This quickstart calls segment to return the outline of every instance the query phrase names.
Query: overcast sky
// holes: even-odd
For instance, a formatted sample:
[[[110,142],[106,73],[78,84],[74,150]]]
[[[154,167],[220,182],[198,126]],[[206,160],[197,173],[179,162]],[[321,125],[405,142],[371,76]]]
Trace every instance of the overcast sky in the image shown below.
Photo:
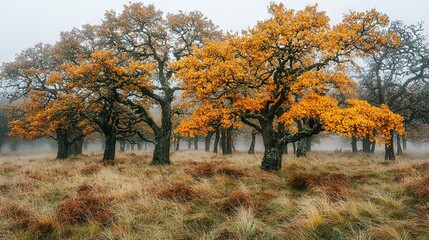
[[[61,31],[67,31],[74,27],[79,27],[85,23],[98,24],[103,17],[105,11],[113,9],[120,13],[123,5],[127,4],[130,0],[0,0],[0,63],[13,60],[15,54],[40,42],[47,43],[55,43]],[[202,12],[222,29],[236,31],[253,26],[256,21],[267,17],[267,7],[271,0],[216,0],[212,1],[194,0],[148,0],[143,3],[152,3],[165,13],[181,10],[187,11],[198,10]],[[429,2],[424,0],[315,0],[290,0],[274,2],[284,2],[288,8],[301,9],[306,5],[318,3],[321,9],[326,11],[334,23],[340,21],[341,17],[350,9],[362,11],[374,8],[389,15],[392,20],[401,20],[408,24],[425,21],[425,32],[429,34]]]

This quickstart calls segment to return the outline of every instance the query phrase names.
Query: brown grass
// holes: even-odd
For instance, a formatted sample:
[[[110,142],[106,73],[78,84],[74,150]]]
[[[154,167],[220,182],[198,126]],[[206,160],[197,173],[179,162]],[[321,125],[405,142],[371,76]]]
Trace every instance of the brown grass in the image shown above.
[[[68,198],[61,202],[56,209],[56,216],[57,220],[61,223],[67,223],[76,224],[85,223],[91,221],[96,221],[104,225],[110,223],[113,219],[113,213],[110,208],[113,199],[105,196],[98,196],[94,194],[94,187],[87,184],[83,184],[77,187],[77,196],[75,197]]]
[[[100,153],[92,154],[63,161],[55,161],[52,155],[21,155],[11,160],[12,155],[0,156],[0,239],[429,239],[429,201],[429,158],[425,155],[409,155],[399,156],[396,162],[385,164],[382,154],[371,155],[344,153],[311,153],[305,158],[297,158],[290,154],[283,157],[283,169],[278,172],[265,172],[259,169],[261,154],[251,155],[241,153],[225,156],[195,151],[184,151],[172,153],[172,166],[151,166],[149,153],[118,154],[118,161],[111,165],[102,165]]]
[[[161,186],[157,191],[157,196],[161,198],[180,202],[186,202],[192,200],[197,195],[195,191],[187,184],[182,182],[176,182],[171,185],[169,185]]]

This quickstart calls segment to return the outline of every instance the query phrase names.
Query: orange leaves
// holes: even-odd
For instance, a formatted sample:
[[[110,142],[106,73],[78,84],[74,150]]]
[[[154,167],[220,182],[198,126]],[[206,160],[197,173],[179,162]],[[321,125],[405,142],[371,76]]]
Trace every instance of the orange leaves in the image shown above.
[[[293,124],[295,119],[307,119],[312,118],[321,122],[325,131],[333,132],[337,134],[342,134],[347,137],[364,137],[369,136],[374,141],[388,143],[391,138],[391,131],[395,131],[401,135],[405,134],[403,123],[403,117],[390,111],[387,106],[383,105],[380,107],[371,106],[368,102],[360,100],[347,100],[351,107],[342,108],[338,107],[338,102],[330,97],[326,96],[320,96],[312,94],[307,96],[299,102],[294,105],[278,120],[288,125]]]

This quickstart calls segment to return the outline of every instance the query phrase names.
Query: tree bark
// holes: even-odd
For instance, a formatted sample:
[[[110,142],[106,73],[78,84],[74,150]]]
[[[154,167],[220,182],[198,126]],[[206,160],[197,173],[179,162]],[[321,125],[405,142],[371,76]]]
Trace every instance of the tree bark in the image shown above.
[[[103,161],[112,161],[115,159],[116,145],[116,134],[112,133],[104,133],[105,137],[105,147],[103,157]]]
[[[222,151],[222,154],[225,155],[227,154],[226,139],[226,132],[224,128],[221,128],[221,132],[220,143]]]
[[[366,153],[371,153],[371,142],[369,138],[370,137],[365,137],[363,140],[363,152]]]
[[[67,133],[60,130],[58,130],[56,131],[57,143],[58,147],[57,150],[57,154],[56,159],[60,159],[59,160],[63,159],[67,159],[69,156],[70,152],[69,147],[70,149],[70,144],[68,138]]]
[[[407,139],[404,137],[402,137],[403,149],[405,152],[407,149]]]
[[[355,153],[359,152],[358,151],[357,146],[357,140],[354,136],[351,141],[352,148],[352,152]]]
[[[376,142],[371,142],[371,147],[370,151],[373,155],[375,152]]]
[[[385,144],[385,160],[389,160],[392,161],[396,160],[395,156],[394,145],[394,133],[392,129],[391,131],[391,137],[388,143]]]
[[[296,156],[299,157],[305,157],[307,153],[309,143],[309,138],[307,137],[303,137],[302,139],[298,140],[298,144],[296,152]]]
[[[261,133],[264,145],[264,153],[261,165],[261,169],[267,171],[277,171],[281,169],[282,163],[283,145],[279,142],[273,129],[273,126],[269,123],[265,123],[261,122],[262,131]]]
[[[283,154],[288,154],[288,145],[287,143],[284,147],[283,152]]]
[[[232,127],[228,127],[230,128],[226,129],[226,148],[227,154],[232,154],[234,146],[233,148],[233,146],[232,133],[233,129]]]
[[[256,137],[257,133],[256,131],[252,131],[251,139],[251,143],[248,151],[248,154],[255,154],[255,153]]]
[[[82,155],[83,151],[84,143],[84,138],[82,138],[78,140],[73,144],[73,153],[75,156],[80,155]]]
[[[397,155],[402,155],[403,153],[401,143],[401,136],[398,134],[396,134],[397,150]]]
[[[170,145],[172,125],[171,120],[171,101],[167,100],[161,105],[161,127],[155,134],[155,145],[152,159],[151,164],[154,165],[160,165],[171,164],[170,157]]]
[[[177,135],[176,144],[175,151],[179,151],[180,146],[180,142],[181,138],[180,135]]]
[[[192,147],[192,140],[189,136],[187,139],[188,143],[188,149],[191,149]]]
[[[220,132],[218,128],[215,133],[215,138],[214,143],[213,152],[216,153],[218,152],[218,148],[220,136]]]
[[[208,152],[210,151],[211,140],[212,136],[216,133],[213,131],[208,133],[207,134],[205,137],[205,151]]]
[[[120,141],[119,146],[120,144],[120,150],[118,151],[122,152],[125,152],[126,143],[124,141]]]
[[[194,149],[197,150],[198,150],[198,145],[199,137],[197,136],[195,136],[193,140],[194,140]]]

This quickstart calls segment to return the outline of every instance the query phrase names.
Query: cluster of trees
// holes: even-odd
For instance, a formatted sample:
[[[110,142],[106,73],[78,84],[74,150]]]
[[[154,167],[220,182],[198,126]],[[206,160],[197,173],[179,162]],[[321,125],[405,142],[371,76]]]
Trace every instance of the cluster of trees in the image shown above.
[[[245,125],[252,129],[252,137],[259,133],[262,137],[265,150],[261,167],[265,170],[280,170],[283,151],[288,143],[298,142],[297,154],[304,155],[310,138],[323,131],[332,132],[356,139],[364,139],[386,144],[386,159],[394,159],[393,136],[405,136],[402,113],[407,127],[418,121],[426,124],[427,106],[424,102],[427,91],[426,76],[426,46],[419,26],[405,26],[397,21],[389,25],[388,17],[373,10],[366,12],[350,12],[341,23],[331,26],[325,13],[312,6],[299,11],[286,9],[281,3],[269,5],[270,18],[259,22],[254,27],[239,34],[224,33],[199,12],[164,14],[152,5],[129,3],[120,14],[110,10],[99,25],[88,25],[62,33],[60,39],[55,45],[39,44],[18,54],[15,60],[1,65],[0,79],[6,95],[12,102],[9,109],[11,135],[32,139],[50,136],[58,142],[57,159],[67,158],[71,154],[81,152],[83,139],[97,131],[105,137],[104,160],[114,160],[116,141],[135,143],[143,141],[155,143],[152,164],[169,164],[171,143],[183,137],[205,136],[209,148],[211,136],[215,135],[215,150],[221,138],[222,153],[232,153],[232,133]],[[369,67],[362,71],[359,92],[365,100],[356,100],[357,84],[349,76],[358,59],[367,59]]]

